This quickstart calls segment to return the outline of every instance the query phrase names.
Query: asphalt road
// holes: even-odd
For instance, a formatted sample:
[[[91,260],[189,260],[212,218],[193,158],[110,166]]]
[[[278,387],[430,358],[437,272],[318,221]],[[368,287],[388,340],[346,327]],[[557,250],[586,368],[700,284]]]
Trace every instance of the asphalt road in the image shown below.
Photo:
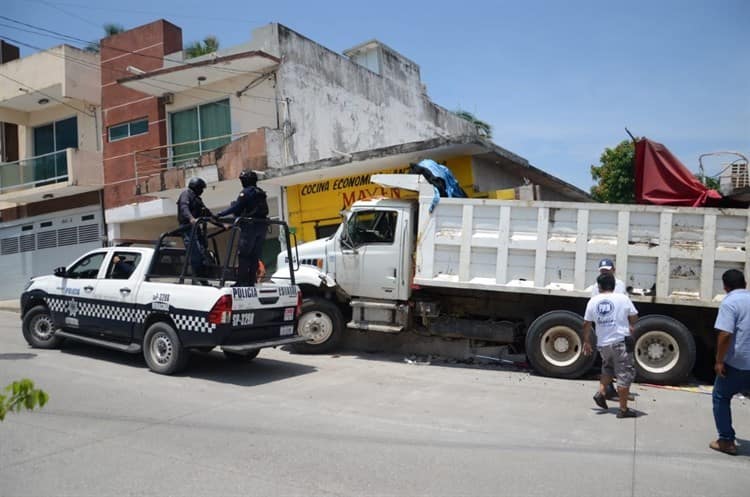
[[[716,453],[706,447],[714,435],[710,395],[638,386],[635,407],[644,414],[635,420],[616,420],[614,406],[604,414],[592,404],[595,381],[553,380],[493,367],[406,364],[401,356],[354,354],[303,356],[280,350],[265,350],[250,364],[232,364],[218,352],[193,357],[189,371],[173,378],[149,373],[141,358],[73,343],[54,351],[30,349],[22,339],[17,313],[0,312],[0,385],[27,376],[50,394],[50,403],[40,411],[10,414],[0,426],[0,496],[266,496],[600,496],[740,496],[750,494],[750,401],[734,399],[735,429],[746,439],[737,458]]]

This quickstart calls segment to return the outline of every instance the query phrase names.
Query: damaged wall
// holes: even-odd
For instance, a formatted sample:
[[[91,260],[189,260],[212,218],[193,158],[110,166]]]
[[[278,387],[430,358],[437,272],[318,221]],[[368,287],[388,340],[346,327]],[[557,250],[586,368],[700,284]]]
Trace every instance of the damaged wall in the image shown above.
[[[419,77],[419,66],[390,50],[383,50],[381,76],[281,25],[277,25],[282,62],[278,72],[279,98],[291,100],[282,113],[284,143],[282,149],[284,165],[303,163],[343,154],[431,138],[438,136],[475,134],[476,130],[473,125],[431,102],[425,93]]]

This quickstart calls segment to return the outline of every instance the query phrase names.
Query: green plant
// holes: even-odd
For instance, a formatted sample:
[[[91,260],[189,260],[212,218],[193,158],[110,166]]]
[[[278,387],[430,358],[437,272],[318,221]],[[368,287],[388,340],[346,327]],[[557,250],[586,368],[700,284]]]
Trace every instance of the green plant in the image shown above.
[[[48,394],[40,389],[34,388],[34,382],[28,379],[23,379],[13,382],[4,388],[4,394],[0,394],[0,421],[4,420],[6,414],[10,412],[19,412],[23,409],[32,410],[36,407],[43,407],[47,402],[49,398]]]

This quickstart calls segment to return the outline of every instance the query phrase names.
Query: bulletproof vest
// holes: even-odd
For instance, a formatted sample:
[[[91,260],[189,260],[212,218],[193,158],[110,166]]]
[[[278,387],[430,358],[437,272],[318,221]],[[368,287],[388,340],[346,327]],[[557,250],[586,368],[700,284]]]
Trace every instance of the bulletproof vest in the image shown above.
[[[249,217],[258,219],[267,218],[269,211],[267,200],[267,193],[260,188],[255,186],[250,188],[254,193],[254,198],[253,205],[246,209],[242,214],[243,217]]]

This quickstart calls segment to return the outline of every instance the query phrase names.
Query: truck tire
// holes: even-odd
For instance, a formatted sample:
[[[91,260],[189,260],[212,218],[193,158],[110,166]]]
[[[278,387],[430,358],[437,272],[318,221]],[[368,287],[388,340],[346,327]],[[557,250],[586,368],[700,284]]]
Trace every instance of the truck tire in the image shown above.
[[[51,349],[58,348],[64,340],[63,338],[55,335],[56,328],[49,311],[44,305],[38,305],[29,310],[24,316],[22,324],[22,330],[24,338],[31,347],[43,349]]]
[[[635,325],[635,349],[634,353],[638,380],[645,382],[663,384],[678,384],[684,381],[692,371],[696,358],[696,344],[689,330],[680,322],[671,317],[660,315],[648,315],[639,319]]]
[[[313,297],[309,299],[305,299],[302,306],[302,311],[298,321],[298,326],[297,330],[299,335],[311,338],[305,342],[298,342],[292,345],[293,350],[298,353],[326,353],[334,349],[340,341],[343,334],[343,317],[337,306],[330,301],[322,298]]]
[[[257,357],[259,353],[260,349],[255,349],[245,353],[230,352],[224,350],[222,351],[226,359],[233,362],[247,362],[251,361]]]
[[[143,354],[149,369],[154,372],[167,375],[173,374],[181,370],[186,366],[189,355],[189,351],[183,348],[178,336],[173,327],[167,323],[163,322],[156,322],[149,327],[144,337],[143,346]]]
[[[558,310],[548,312],[537,318],[528,328],[525,341],[526,353],[530,363],[537,372],[545,376],[564,378],[579,378],[591,369],[596,359],[596,353],[586,357],[583,353],[583,338],[582,334],[583,318],[579,315],[569,311]]]

